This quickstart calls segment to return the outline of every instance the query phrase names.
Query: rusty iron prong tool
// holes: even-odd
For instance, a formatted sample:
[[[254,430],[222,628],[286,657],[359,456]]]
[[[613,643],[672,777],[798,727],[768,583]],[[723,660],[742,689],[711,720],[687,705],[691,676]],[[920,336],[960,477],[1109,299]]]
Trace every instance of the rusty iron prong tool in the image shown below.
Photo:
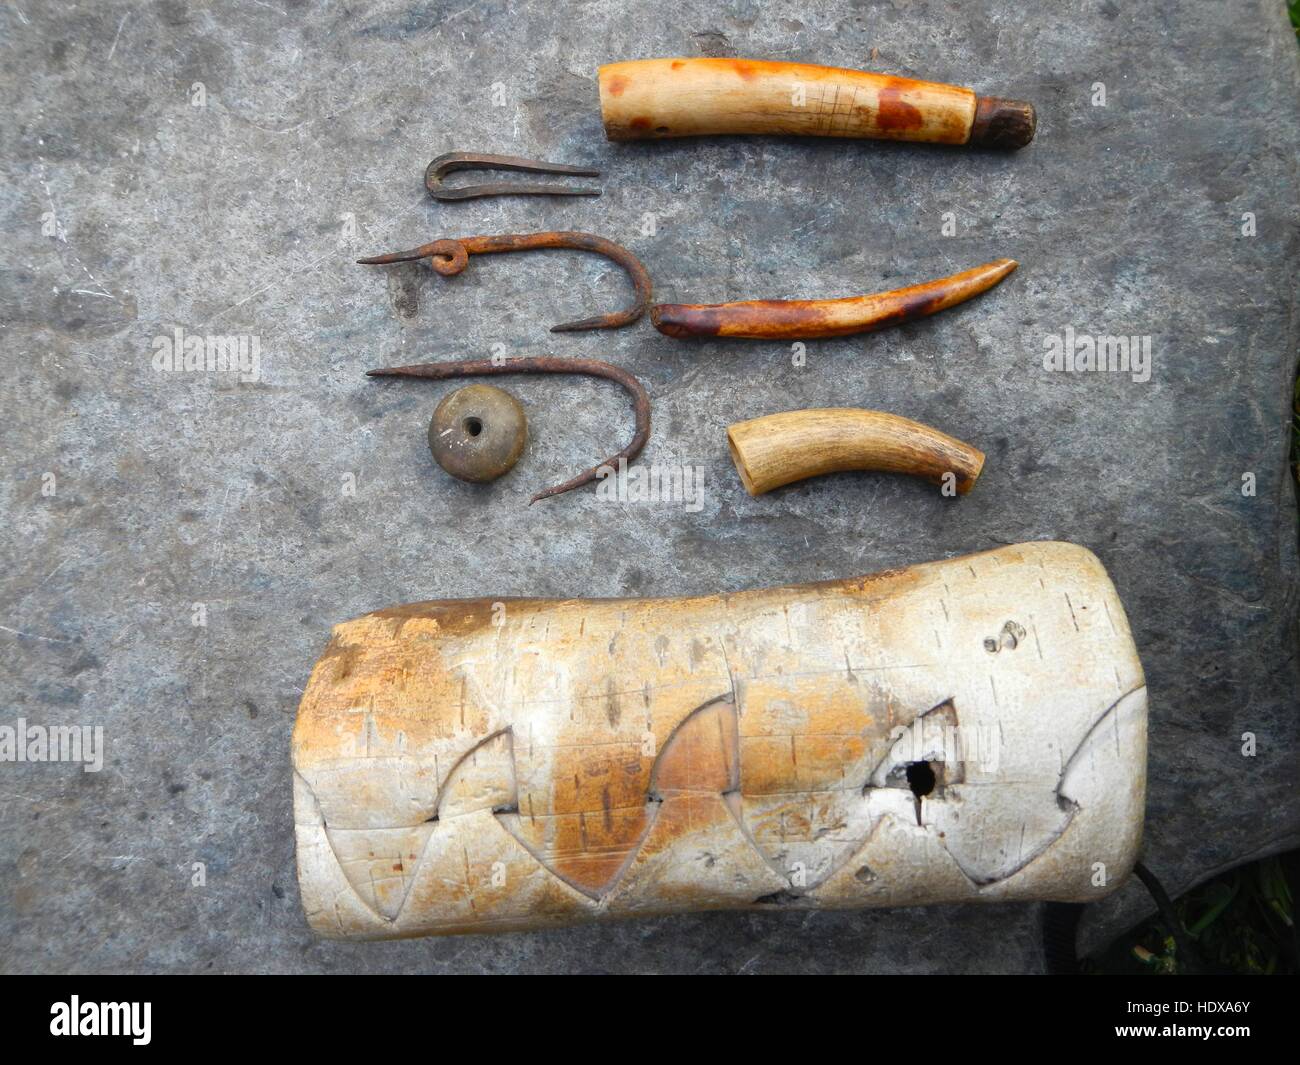
[[[601,172],[597,169],[532,160],[519,157],[467,152],[450,152],[435,158],[425,171],[425,186],[430,196],[441,201],[459,201],[488,196],[511,195],[601,196],[601,189],[595,187],[523,182],[502,182],[454,187],[443,186],[445,175],[462,170],[499,170],[530,173],[599,177]]]
[[[581,358],[559,358],[551,356],[508,358],[498,363],[492,359],[439,362],[366,370],[367,377],[399,377],[443,380],[460,377],[511,374],[575,374],[603,378],[621,385],[632,397],[635,422],[633,438],[626,446],[603,461],[563,483],[534,493],[529,504],[564,493],[602,479],[618,469],[620,461],[631,462],[641,451],[649,439],[651,430],[651,404],[646,390],[639,380],[628,371],[600,360]]]
[[[455,276],[464,270],[471,255],[545,249],[571,249],[588,251],[603,255],[622,266],[631,279],[636,295],[633,304],[624,310],[551,326],[551,332],[623,327],[634,322],[642,316],[651,298],[652,282],[644,266],[630,251],[602,237],[589,233],[565,231],[548,231],[529,234],[508,234],[436,240],[413,249],[356,260],[362,265],[384,265],[427,259],[431,268],[442,276]]]

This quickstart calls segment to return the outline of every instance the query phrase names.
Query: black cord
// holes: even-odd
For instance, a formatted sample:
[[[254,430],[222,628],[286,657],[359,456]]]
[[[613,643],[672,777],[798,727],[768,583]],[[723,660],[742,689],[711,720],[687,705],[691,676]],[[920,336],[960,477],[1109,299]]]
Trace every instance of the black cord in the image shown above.
[[[1174,939],[1180,971],[1185,974],[1199,974],[1204,972],[1204,968],[1190,938],[1175,911],[1171,900],[1158,880],[1141,862],[1134,865],[1134,871],[1147,889],[1156,903],[1160,918]]]

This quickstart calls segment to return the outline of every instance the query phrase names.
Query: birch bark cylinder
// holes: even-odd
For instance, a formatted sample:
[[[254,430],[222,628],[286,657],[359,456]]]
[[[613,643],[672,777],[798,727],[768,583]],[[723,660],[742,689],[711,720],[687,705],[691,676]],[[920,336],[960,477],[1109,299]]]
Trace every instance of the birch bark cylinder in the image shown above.
[[[1122,606],[1100,562],[1084,548],[1062,543],[1032,543],[861,578],[689,599],[434,601],[382,610],[338,626],[302,698],[292,746],[299,880],[308,920],[324,936],[371,938],[538,928],[587,920],[711,909],[828,908],[1028,899],[1091,901],[1118,887],[1136,859],[1145,798],[1146,688]]]

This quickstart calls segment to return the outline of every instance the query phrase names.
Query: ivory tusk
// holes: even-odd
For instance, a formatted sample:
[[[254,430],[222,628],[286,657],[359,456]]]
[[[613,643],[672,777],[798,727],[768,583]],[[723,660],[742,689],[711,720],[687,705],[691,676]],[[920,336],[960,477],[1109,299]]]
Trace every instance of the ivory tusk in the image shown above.
[[[867,470],[910,474],[940,485],[951,484],[957,494],[969,493],[981,471],[986,457],[981,451],[930,426],[885,412],[848,408],[796,410],[737,423],[727,429],[730,452],[744,487],[752,497],[808,477],[849,470]]]
[[[761,300],[712,304],[659,304],[651,308],[651,320],[660,333],[679,338],[712,336],[755,339],[816,339],[870,332],[923,318],[968,300],[993,287],[1019,266],[1014,259],[999,259],[944,278],[881,293],[829,300]]]
[[[650,139],[719,134],[774,134],[883,139],[1014,149],[1028,144],[1036,129],[1036,112],[1029,102],[981,96],[969,88],[820,65],[738,59],[678,58],[630,61],[601,66],[598,77],[603,123],[609,140]]]

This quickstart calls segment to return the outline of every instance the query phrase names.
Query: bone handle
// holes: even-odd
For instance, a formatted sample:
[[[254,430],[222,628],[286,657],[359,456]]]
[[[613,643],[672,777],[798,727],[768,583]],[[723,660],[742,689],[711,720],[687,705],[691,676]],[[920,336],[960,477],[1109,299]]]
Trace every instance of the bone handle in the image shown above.
[[[1027,102],[980,96],[967,88],[853,70],[808,64],[740,59],[678,58],[619,62],[600,67],[598,74],[602,114],[607,137],[613,141],[721,134],[779,134],[884,139],[1007,148],[1021,148],[1033,138],[1036,122],[1034,107]]]
[[[827,908],[1038,899],[1088,902],[1119,887],[1135,859],[1141,833],[1145,775],[1146,688],[1122,606],[1100,562],[1082,547],[1034,542],[867,577],[695,598],[433,601],[388,609],[339,625],[305,688],[292,743],[298,871],[307,920],[322,935],[362,938],[529,929],[590,920],[713,909]]]
[[[868,470],[910,474],[940,485],[950,482],[958,494],[969,493],[982,469],[986,456],[975,448],[930,426],[885,412],[848,408],[831,408],[784,412],[734,424],[726,430],[731,454],[745,488],[753,497],[802,479],[846,470]]]

